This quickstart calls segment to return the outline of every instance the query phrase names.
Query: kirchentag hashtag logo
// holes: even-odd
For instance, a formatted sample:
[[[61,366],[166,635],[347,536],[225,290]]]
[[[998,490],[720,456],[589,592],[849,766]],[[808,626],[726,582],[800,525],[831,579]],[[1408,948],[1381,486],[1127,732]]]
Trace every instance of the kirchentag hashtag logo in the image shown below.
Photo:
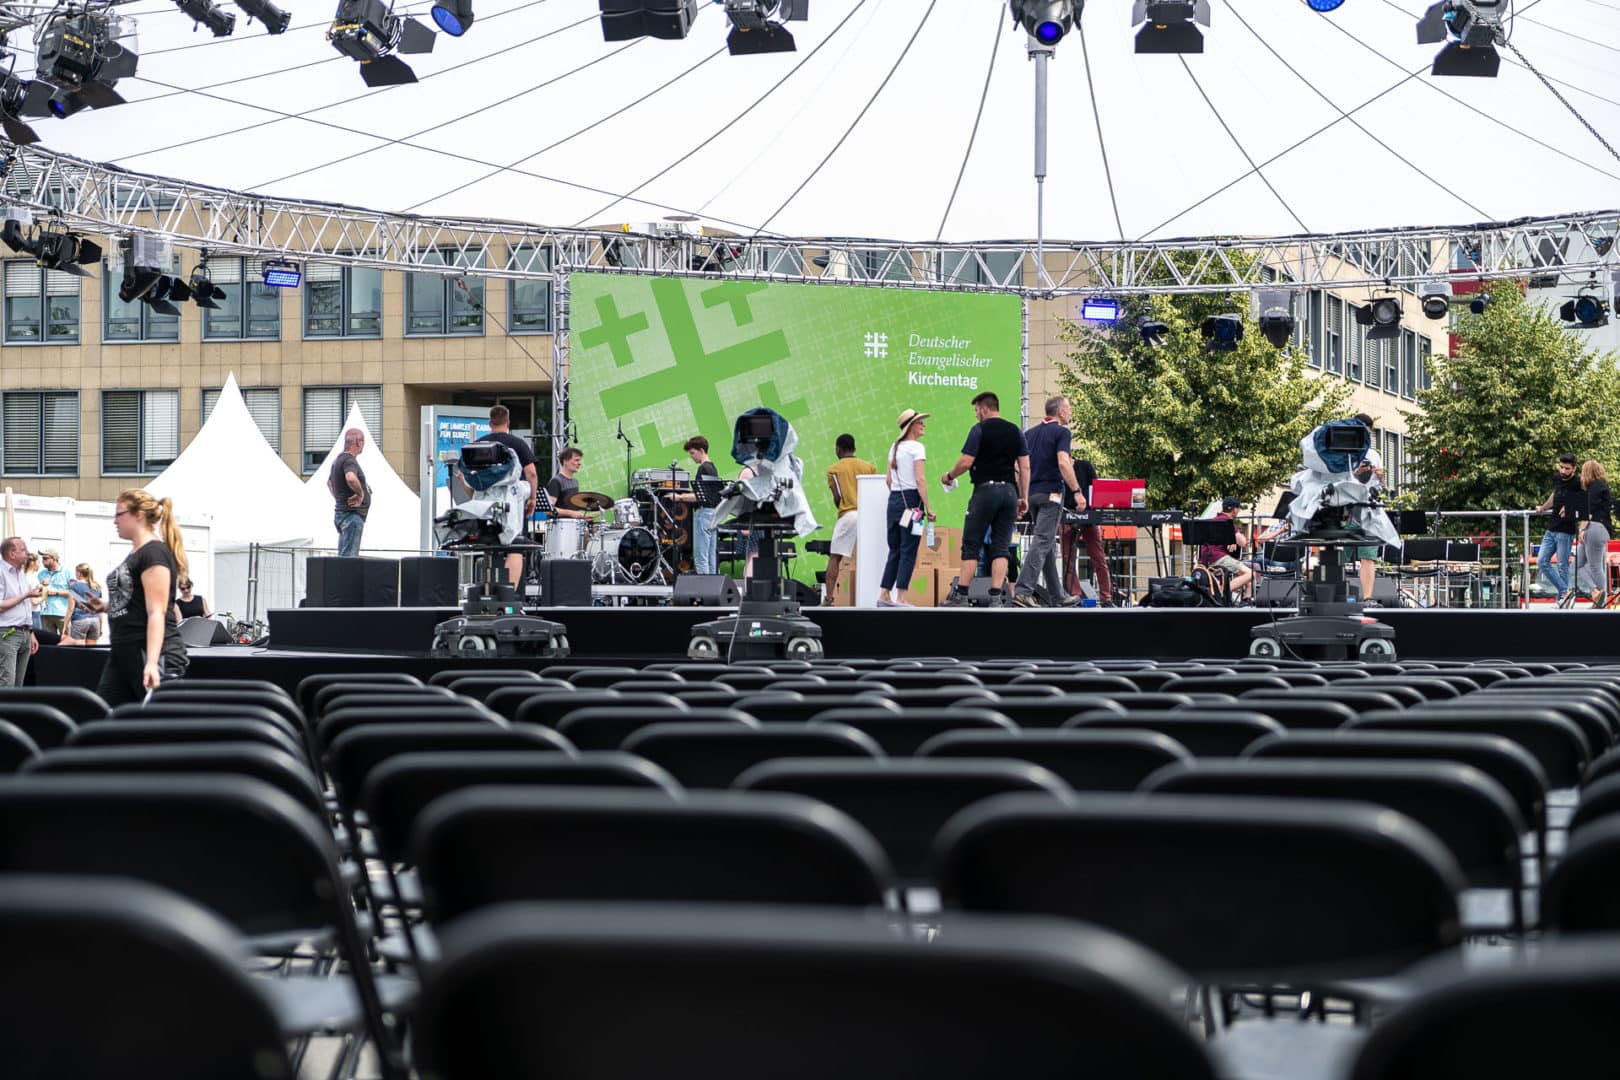
[[[870,331],[865,334],[864,343],[864,356],[869,359],[886,359],[888,354],[888,335],[883,332],[874,332]]]

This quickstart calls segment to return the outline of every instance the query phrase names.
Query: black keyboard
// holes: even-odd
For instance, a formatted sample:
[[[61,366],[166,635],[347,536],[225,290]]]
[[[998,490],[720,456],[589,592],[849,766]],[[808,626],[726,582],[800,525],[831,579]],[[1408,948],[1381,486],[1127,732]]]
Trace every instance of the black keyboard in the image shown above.
[[[1183,510],[1158,510],[1127,508],[1100,508],[1081,511],[1065,511],[1064,522],[1073,525],[1123,525],[1145,527],[1164,525],[1178,525],[1186,518]]]

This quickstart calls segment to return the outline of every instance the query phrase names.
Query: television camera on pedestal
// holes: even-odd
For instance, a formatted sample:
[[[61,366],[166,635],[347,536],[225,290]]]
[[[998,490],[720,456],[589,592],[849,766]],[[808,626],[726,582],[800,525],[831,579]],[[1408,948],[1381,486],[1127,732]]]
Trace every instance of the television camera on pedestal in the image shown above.
[[[1294,498],[1287,508],[1295,542],[1321,550],[1315,569],[1301,569],[1298,615],[1251,628],[1250,656],[1277,657],[1287,654],[1309,659],[1392,660],[1396,657],[1394,628],[1364,615],[1362,603],[1351,599],[1344,574],[1343,549],[1385,543],[1399,545],[1399,535],[1379,504],[1365,460],[1370,442],[1370,429],[1356,418],[1322,424],[1301,440],[1305,466],[1289,483]]]
[[[459,553],[467,550],[481,554],[479,579],[464,587],[462,615],[436,625],[431,649],[433,656],[567,657],[570,651],[565,627],[560,623],[524,614],[515,584],[507,580],[505,556],[512,552],[537,552],[539,547],[523,535],[526,505],[531,493],[513,450],[498,443],[474,442],[461,447],[458,461],[448,464],[451,508],[435,520],[435,540],[442,550]],[[546,500],[545,491],[535,493],[537,500]]]
[[[732,459],[751,470],[754,475],[729,487],[715,514],[719,518],[732,515],[734,524],[747,530],[750,547],[755,547],[753,570],[736,614],[693,626],[687,654],[694,659],[815,659],[824,655],[821,628],[801,613],[800,605],[785,594],[776,547],[778,537],[790,533],[803,536],[818,528],[802,486],[803,463],[791,453],[796,445],[796,433],[782,416],[762,407],[737,418]]]

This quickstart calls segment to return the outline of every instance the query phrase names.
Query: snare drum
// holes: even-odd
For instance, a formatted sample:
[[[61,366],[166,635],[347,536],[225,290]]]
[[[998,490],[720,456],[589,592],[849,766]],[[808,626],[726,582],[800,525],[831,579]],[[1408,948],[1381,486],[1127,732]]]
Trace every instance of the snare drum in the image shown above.
[[[548,522],[546,553],[547,558],[584,558],[587,536],[586,521],[578,518],[555,518]]]
[[[614,522],[617,527],[622,528],[642,525],[641,511],[635,498],[624,498],[614,501]]]

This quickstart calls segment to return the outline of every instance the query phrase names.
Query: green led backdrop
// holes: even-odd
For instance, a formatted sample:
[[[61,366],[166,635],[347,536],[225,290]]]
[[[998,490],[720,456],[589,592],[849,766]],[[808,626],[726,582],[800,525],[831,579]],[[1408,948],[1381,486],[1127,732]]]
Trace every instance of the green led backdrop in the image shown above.
[[[1020,413],[1021,305],[1017,296],[860,287],[577,273],[571,277],[570,412],[585,459],[580,485],[618,497],[625,495],[625,445],[616,438],[619,423],[635,445],[632,469],[691,465],[681,446],[690,435],[704,434],[723,476],[737,474],[729,452],[735,417],[763,405],[784,415],[797,429],[806,482],[821,529],[812,538],[827,539],[835,513],[823,478],[840,432],[854,434],[859,456],[882,466],[903,408],[932,412],[927,437],[929,476],[942,525],[960,526],[969,485],[942,497],[937,478],[955,460],[974,417],[969,401],[984,389],[998,393],[1006,415],[1016,422]],[[795,575],[808,580],[824,559],[801,560]]]

